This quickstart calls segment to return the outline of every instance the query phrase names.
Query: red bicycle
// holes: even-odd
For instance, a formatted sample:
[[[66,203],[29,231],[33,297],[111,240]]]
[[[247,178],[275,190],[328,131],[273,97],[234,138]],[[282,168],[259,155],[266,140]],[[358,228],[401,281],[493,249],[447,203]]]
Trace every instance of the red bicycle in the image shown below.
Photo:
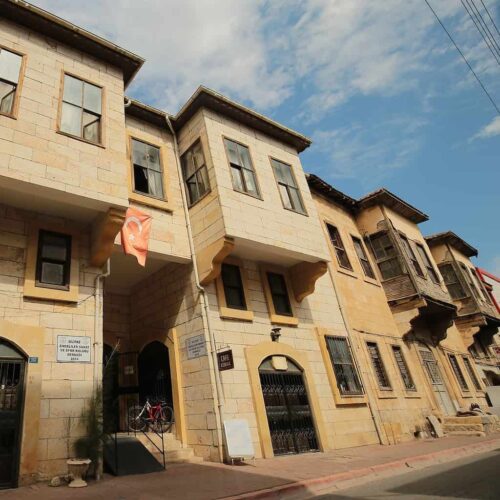
[[[151,404],[148,398],[143,406],[137,405],[130,407],[128,413],[128,417],[129,429],[134,432],[140,432],[144,431],[148,428],[160,433],[164,433],[169,431],[173,424],[173,409],[164,402],[159,402],[155,404]]]

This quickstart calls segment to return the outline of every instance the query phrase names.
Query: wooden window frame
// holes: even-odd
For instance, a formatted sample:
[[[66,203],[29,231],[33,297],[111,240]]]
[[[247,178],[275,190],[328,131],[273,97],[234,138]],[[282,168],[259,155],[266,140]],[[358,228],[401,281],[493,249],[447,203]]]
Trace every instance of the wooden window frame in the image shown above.
[[[378,342],[366,340],[365,342],[367,347],[367,352],[368,356],[375,379],[377,382],[377,387],[379,391],[386,392],[392,392],[393,389],[382,354]],[[374,346],[377,352],[378,358],[379,359],[384,377],[388,385],[382,385],[381,381],[379,378],[377,370],[375,366],[374,360],[371,354],[370,347]]]
[[[448,360],[451,367],[451,370],[453,373],[460,389],[464,393],[470,393],[470,389],[467,384],[464,374],[461,368],[456,355],[454,354],[448,354]],[[455,361],[455,363],[452,362]]]
[[[207,196],[211,191],[211,186],[209,177],[206,157],[201,138],[198,138],[185,150],[180,159],[181,161],[181,169],[186,193],[186,197],[188,202],[188,207],[191,208]],[[185,175],[184,162],[184,158],[196,145],[200,146],[204,161],[203,165],[195,168],[194,172],[187,179]],[[198,188],[198,173],[203,169],[205,169],[208,184],[207,189],[204,194],[200,196],[193,202],[190,198],[190,193],[188,187],[188,179],[195,178],[196,180],[197,190]]]
[[[236,140],[229,137],[223,135],[222,137],[228,165],[231,182],[234,191],[239,193],[244,194],[256,199],[262,200],[261,191],[255,166],[249,146]],[[233,168],[230,158],[226,141],[229,141],[247,149],[251,164],[252,168],[251,171],[254,177],[257,193],[253,194],[245,189],[241,190],[236,187],[234,183],[232,170]],[[242,183],[245,188],[246,186],[246,182],[242,174]],[[237,167],[241,170],[241,169],[250,170],[245,167],[238,165]]]
[[[129,159],[128,180],[129,201],[137,203],[146,206],[172,212],[173,208],[170,204],[170,189],[169,174],[167,166],[165,145],[157,143],[148,135],[135,131],[132,133],[127,133],[127,154]],[[160,161],[162,170],[163,198],[159,198],[140,192],[134,190],[134,174],[133,151],[133,140],[135,140],[149,145],[158,148],[160,153]]]
[[[417,393],[417,387],[415,383],[414,378],[411,372],[403,350],[402,346],[395,344],[391,344],[391,349],[396,366],[400,374],[402,383],[403,385],[403,389],[407,392]],[[396,356],[396,351],[400,352],[402,364],[412,384],[412,387],[407,387],[404,377],[403,370],[402,372],[401,366]]]
[[[368,241],[376,263],[380,276],[380,280],[383,282],[394,279],[398,278],[406,274],[401,262],[401,253],[399,248],[392,239],[390,234],[388,230],[379,231],[368,236]],[[384,257],[378,258],[373,245],[373,240],[382,237],[386,236],[394,250],[394,256],[387,256],[387,253],[384,247]],[[400,271],[400,273],[390,277],[385,278],[382,271],[381,264],[392,260],[396,261]]]
[[[105,111],[106,107],[106,94],[105,87],[93,81],[89,80],[69,71],[61,70],[60,87],[56,131],[57,133],[90,145],[96,146],[101,148],[105,148],[105,125],[106,121],[105,119],[106,115]],[[99,141],[97,142],[90,141],[82,136],[75,135],[65,131],[61,130],[62,112],[64,97],[64,81],[66,75],[99,88],[101,89],[101,103],[100,126]]]
[[[216,291],[218,300],[220,317],[224,319],[231,319],[245,321],[253,321],[254,315],[250,299],[250,295],[248,285],[248,277],[242,261],[233,257],[229,257],[224,260],[223,264],[227,264],[235,266],[239,268],[243,291],[244,298],[246,305],[246,309],[240,309],[228,307],[226,300],[224,286],[221,273],[216,279]]]
[[[70,286],[71,276],[71,257],[72,239],[71,235],[59,232],[50,231],[43,229],[39,229],[38,240],[37,257],[35,279],[35,286],[40,287],[68,291]],[[66,246],[67,258],[63,261],[57,261],[57,259],[44,259],[42,256],[43,247],[42,246],[42,239],[45,234],[52,235],[63,238],[66,242]],[[42,267],[44,262],[51,262],[63,265],[64,273],[64,284],[60,285],[48,283],[41,281]]]
[[[439,269],[442,277],[443,277],[443,281],[447,289],[450,296],[453,300],[463,300],[469,296],[466,291],[459,277],[459,273],[457,273],[455,267],[453,263],[448,261],[449,262],[443,262],[437,265]],[[443,272],[442,268],[443,268],[448,265],[451,269],[456,281],[447,282],[447,277],[449,274]],[[454,297],[449,287],[455,285],[459,285],[462,292],[462,295]]]
[[[478,290],[475,283],[469,270],[469,266],[462,262],[459,262],[459,266],[463,276],[472,295],[477,301],[481,301],[481,295],[480,290]]]
[[[288,274],[286,269],[276,266],[264,265],[260,267],[262,284],[270,317],[271,323],[281,325],[294,326],[298,326],[298,319],[296,313],[294,302],[294,297],[292,292],[292,288]],[[279,274],[284,276],[285,283],[292,312],[292,316],[280,315],[275,310],[274,303],[267,276],[267,272]]]
[[[272,156],[268,156],[274,176],[278,189],[283,208],[290,211],[301,215],[308,216],[303,197],[300,189],[298,186],[297,179],[292,165]],[[278,180],[275,170],[273,162],[277,162],[288,167],[289,167],[294,186],[290,186],[290,185]],[[290,208],[286,207],[283,198],[281,191],[280,186],[284,186],[287,192],[289,199],[291,205],[293,206],[293,202],[291,198],[289,193],[291,189],[295,190],[301,205],[301,209]]]
[[[418,277],[425,279],[425,275],[418,259],[412,246],[412,241],[408,239],[406,235],[399,230],[398,234],[401,241],[406,256],[410,261],[412,268]],[[415,244],[418,246],[418,243]]]
[[[361,237],[356,236],[351,234],[352,243],[353,243],[354,250],[357,256],[365,278],[370,280],[377,281],[377,278],[372,264],[370,261],[367,250]],[[363,255],[363,258],[359,255],[356,249],[356,243],[359,243],[360,248]],[[367,273],[363,262],[365,262],[368,267],[370,273]]]
[[[29,225],[28,234],[26,263],[23,295],[26,297],[49,300],[67,302],[78,302],[79,288],[79,248],[81,231],[69,226],[69,224],[46,224],[34,222]],[[39,248],[39,237],[41,231],[45,231],[67,235],[71,237],[70,265],[69,272],[69,287],[65,289],[44,286],[37,286],[36,280],[37,276],[37,264]]]
[[[18,81],[16,86],[15,91],[14,99],[12,107],[12,111],[8,113],[0,111],[0,116],[4,116],[13,119],[17,119],[18,115],[21,92],[24,81],[25,74],[27,61],[27,55],[19,51],[3,45],[0,45],[0,51],[5,50],[21,57],[21,63],[19,73]]]
[[[327,233],[329,240],[330,244],[333,248],[337,260],[338,266],[342,269],[353,273],[353,268],[348,254],[338,227],[331,223],[325,221]],[[333,242],[331,233],[329,228],[331,228],[335,231],[338,238],[338,243],[340,243],[340,247]],[[341,263],[341,259],[339,257],[339,251],[343,253],[347,262],[347,266]]]
[[[434,266],[428,253],[423,244],[419,242],[415,242],[417,250],[427,272],[434,284],[440,285],[440,280],[439,275]]]

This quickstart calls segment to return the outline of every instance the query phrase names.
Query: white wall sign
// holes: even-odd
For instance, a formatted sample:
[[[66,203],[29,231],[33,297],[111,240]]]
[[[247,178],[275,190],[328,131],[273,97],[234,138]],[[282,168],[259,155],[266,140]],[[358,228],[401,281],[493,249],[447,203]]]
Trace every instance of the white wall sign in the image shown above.
[[[190,338],[186,340],[187,353],[188,359],[198,358],[207,354],[205,338],[203,334]]]
[[[84,336],[69,336],[59,335],[57,338],[57,362],[68,362],[91,363],[91,338]]]
[[[224,426],[227,449],[227,454],[230,459],[254,458],[255,454],[250,429],[247,421],[243,419],[232,419],[224,421]]]

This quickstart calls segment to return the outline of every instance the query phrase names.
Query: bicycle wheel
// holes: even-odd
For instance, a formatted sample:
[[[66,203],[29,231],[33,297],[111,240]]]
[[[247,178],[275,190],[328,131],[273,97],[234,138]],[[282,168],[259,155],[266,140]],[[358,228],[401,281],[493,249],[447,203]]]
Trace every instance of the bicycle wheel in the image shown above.
[[[173,409],[167,405],[163,405],[158,416],[155,423],[156,431],[162,433],[169,432],[173,424],[174,418]]]
[[[130,430],[136,432],[140,432],[146,429],[146,421],[142,418],[141,413],[143,409],[142,406],[137,405],[129,408],[128,413],[128,425]]]

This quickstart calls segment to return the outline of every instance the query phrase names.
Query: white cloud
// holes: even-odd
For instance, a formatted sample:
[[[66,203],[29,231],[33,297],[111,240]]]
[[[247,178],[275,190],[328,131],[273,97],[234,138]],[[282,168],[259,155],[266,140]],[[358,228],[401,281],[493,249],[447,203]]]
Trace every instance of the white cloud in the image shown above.
[[[379,184],[391,171],[403,167],[418,150],[420,146],[418,130],[426,125],[426,121],[412,117],[399,116],[372,124],[356,124],[351,126],[329,130],[317,130],[313,135],[316,146],[328,159],[324,167],[320,166],[314,170],[329,179],[350,178],[357,178],[363,185]]]
[[[470,138],[469,142],[476,139],[485,139],[500,135],[500,116],[496,116],[491,122],[480,129],[474,136]]]

